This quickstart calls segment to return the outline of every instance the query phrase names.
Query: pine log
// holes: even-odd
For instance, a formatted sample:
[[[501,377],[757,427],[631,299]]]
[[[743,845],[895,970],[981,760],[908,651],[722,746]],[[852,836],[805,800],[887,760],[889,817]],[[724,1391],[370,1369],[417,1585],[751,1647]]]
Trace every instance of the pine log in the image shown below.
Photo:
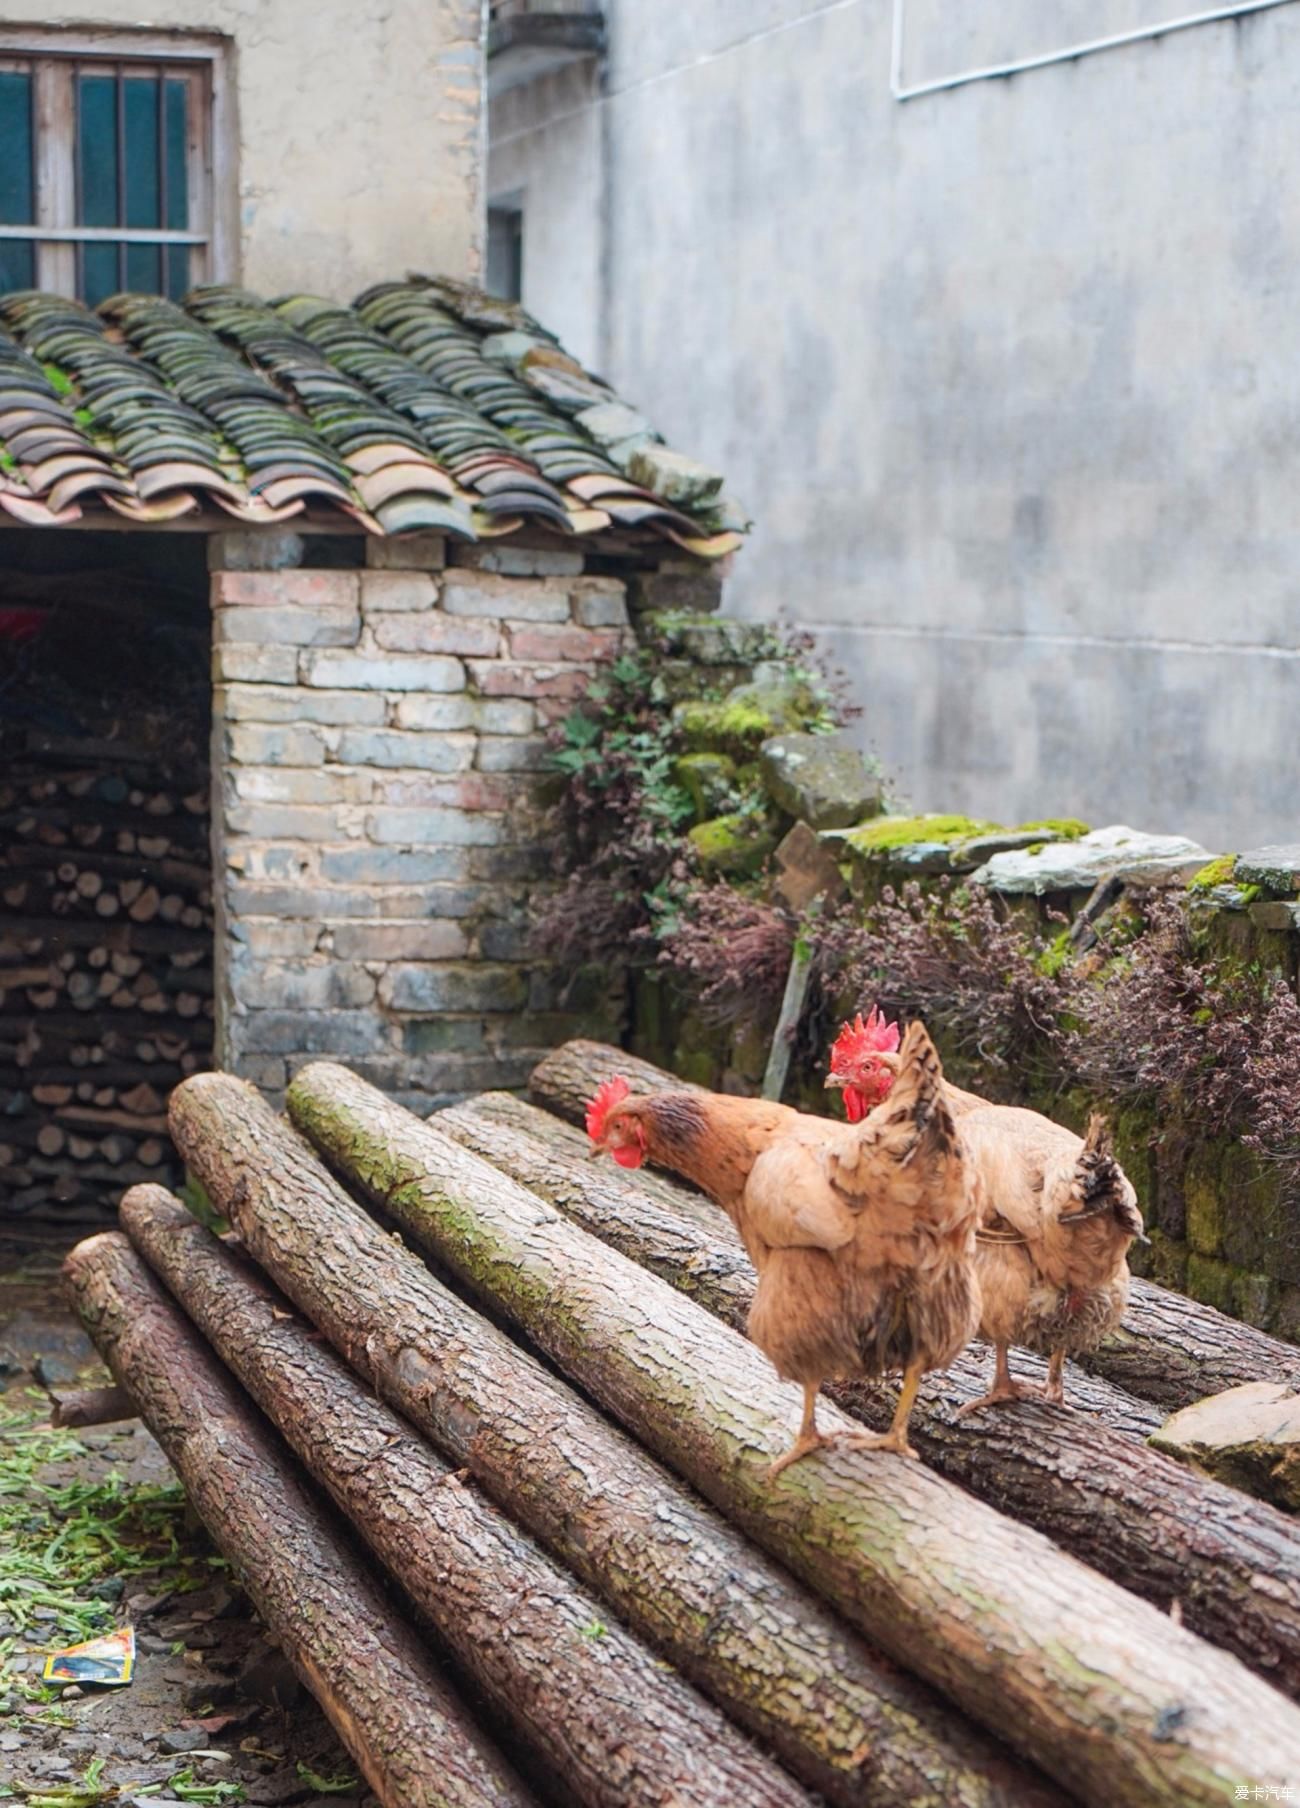
[[[1123,1324],[1097,1351],[1081,1359],[1082,1366],[1129,1392],[1171,1410],[1245,1382],[1276,1378],[1300,1388],[1300,1347],[1274,1338],[1200,1303],[1146,1281],[1135,1278]],[[530,1094],[539,1105],[572,1123],[581,1124],[587,1101],[602,1080],[620,1072],[638,1093],[690,1087],[663,1070],[609,1045],[575,1039],[547,1056],[530,1077]]]
[[[1159,1413],[1099,1381],[1068,1384],[1066,1410],[1035,1402],[959,1420],[958,1410],[987,1386],[987,1356],[968,1352],[944,1373],[927,1376],[911,1422],[914,1440],[927,1462],[988,1502],[1041,1531],[1122,1586],[1168,1610],[1176,1602],[1187,1626],[1236,1655],[1294,1698],[1300,1696],[1300,1521],[1169,1459],[1141,1441],[1162,1422]],[[715,1208],[711,1231],[674,1206],[687,1190],[667,1185],[650,1197],[641,1175],[587,1159],[581,1134],[510,1095],[493,1095],[441,1112],[431,1121],[604,1241],[649,1269],[743,1332],[754,1289],[754,1273],[727,1218]],[[875,1429],[887,1429],[893,1402],[884,1390],[854,1383],[828,1386],[828,1397]],[[1092,1419],[1098,1401],[1105,1425]]]
[[[820,1604],[555,1377],[454,1295],[356,1206],[309,1148],[247,1084],[209,1073],[184,1083],[171,1097],[171,1129],[189,1167],[261,1266],[379,1396],[413,1423],[454,1464],[466,1467],[492,1499],[735,1720],[761,1737],[794,1771],[838,1802],[962,1803],[964,1808],[1004,1808],[1059,1800],[940,1700],[872,1652]]]
[[[215,1543],[237,1568],[259,1613],[323,1708],[385,1808],[482,1808],[483,1803],[520,1806],[533,1800],[469,1719],[413,1631],[396,1615],[338,1530],[312,1498],[279,1440],[274,1438],[120,1233],[102,1233],[78,1245],[65,1261],[65,1275],[81,1321],[173,1465]]]
[[[56,1428],[83,1428],[133,1419],[138,1416],[136,1405],[130,1395],[118,1385],[78,1389],[52,1395],[51,1424]]]
[[[1261,1767],[1294,1777],[1300,1764],[1300,1711],[1238,1662],[927,1469],[890,1454],[831,1450],[770,1481],[767,1467],[786,1443],[794,1405],[756,1348],[663,1282],[565,1219],[524,1188],[343,1069],[323,1062],[300,1071],[287,1092],[291,1115],[336,1169],[375,1200],[474,1293],[524,1332],[577,1384],[760,1543],[834,1603],[841,1613],[1053,1776],[1094,1803],[1221,1803],[1226,1790]],[[830,1407],[827,1428],[850,1430],[854,1422]]]
[[[694,1808],[731,1808],[735,1801],[771,1802],[773,1808],[809,1808],[809,1797],[619,1623],[609,1624],[595,1599],[471,1488],[360,1381],[256,1275],[160,1187],[140,1187],[123,1197],[120,1220],[129,1237],[314,1477],[324,1487],[532,1754],[591,1808],[660,1808],[666,1798]]]

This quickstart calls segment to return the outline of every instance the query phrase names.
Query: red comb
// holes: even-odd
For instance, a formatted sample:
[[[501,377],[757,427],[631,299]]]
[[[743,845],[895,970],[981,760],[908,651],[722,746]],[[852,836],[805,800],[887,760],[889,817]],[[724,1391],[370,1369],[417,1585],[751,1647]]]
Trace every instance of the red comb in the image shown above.
[[[838,1075],[877,1052],[896,1052],[900,1045],[900,1031],[897,1023],[890,1023],[873,1005],[865,1021],[860,1013],[852,1023],[844,1023],[831,1050],[830,1071]]]
[[[615,1076],[602,1083],[589,1103],[586,1114],[586,1128],[590,1139],[598,1143],[603,1139],[609,1112],[630,1094],[629,1082],[623,1076]]]

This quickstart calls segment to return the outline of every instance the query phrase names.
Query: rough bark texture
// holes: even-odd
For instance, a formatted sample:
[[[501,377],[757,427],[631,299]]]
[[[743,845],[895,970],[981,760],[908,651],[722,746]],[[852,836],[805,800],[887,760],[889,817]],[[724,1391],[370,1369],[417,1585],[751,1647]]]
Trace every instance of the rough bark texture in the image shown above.
[[[133,1419],[138,1416],[134,1402],[122,1388],[114,1386],[85,1388],[52,1395],[51,1424],[56,1428],[81,1428]]]
[[[1024,1808],[1061,1799],[920,1685],[871,1651],[816,1600],[545,1369],[433,1278],[423,1264],[358,1209],[305,1143],[246,1084],[210,1074],[178,1088],[171,1105],[172,1130],[186,1159],[261,1265],[375,1390],[457,1464],[466,1466],[490,1496],[739,1722],[762,1736],[796,1772],[838,1803],[904,1802],[934,1808]]]
[[[597,1808],[661,1808],[666,1801],[701,1808],[730,1808],[738,1800],[808,1808],[809,1796],[616,1622],[608,1625],[598,1602],[472,1489],[390,1410],[378,1401],[246,1262],[219,1243],[161,1187],[136,1187],[122,1200],[121,1221],[128,1235],[302,1460],[429,1619],[452,1652],[535,1756],[579,1801]]]
[[[534,1800],[474,1726],[414,1633],[389,1606],[335,1526],[307,1493],[290,1458],[119,1233],[104,1233],[82,1242],[66,1259],[65,1274],[82,1323],[175,1467],[194,1506],[220,1549],[238,1570],[261,1616],[325,1711],[385,1808],[521,1808]]]
[[[1244,1781],[1281,1784],[1300,1767],[1300,1711],[1236,1661],[921,1466],[891,1455],[827,1451],[770,1481],[766,1470],[788,1434],[792,1402],[757,1351],[695,1304],[343,1069],[322,1063],[300,1072],[288,1093],[292,1115],[330,1159],[482,1297],[529,1334],[569,1376],[760,1543],[830,1598],[843,1614],[1066,1785],[1098,1804],[1217,1803]],[[850,1430],[854,1422],[827,1408],[828,1428]]]
[[[969,1353],[944,1373],[927,1376],[911,1422],[912,1436],[927,1462],[987,1501],[1040,1530],[1121,1585],[1167,1608],[1177,1600],[1187,1625],[1237,1655],[1293,1697],[1300,1696],[1300,1524],[1279,1510],[1178,1464],[1139,1441],[1162,1417],[1097,1380],[1069,1390],[1078,1410],[1028,1402],[958,1420],[958,1408],[983,1390],[986,1357]],[[742,1331],[755,1285],[753,1271],[725,1216],[716,1210],[711,1234],[675,1206],[684,1189],[645,1190],[642,1175],[586,1159],[580,1134],[510,1095],[493,1095],[440,1113],[433,1122],[612,1246],[651,1270]],[[851,1382],[826,1388],[829,1397],[877,1430],[889,1427],[893,1391]],[[1104,1416],[1122,1432],[1092,1422],[1089,1392],[1101,1397]]]
[[[1279,1380],[1300,1388],[1300,1347],[1275,1339],[1208,1306],[1135,1277],[1123,1325],[1096,1351],[1082,1358],[1081,1365],[1119,1388],[1171,1410],[1248,1381]],[[530,1093],[540,1106],[575,1124],[581,1124],[586,1103],[601,1080],[622,1072],[636,1092],[651,1092],[682,1088],[683,1081],[610,1045],[575,1039],[547,1056],[530,1077]]]

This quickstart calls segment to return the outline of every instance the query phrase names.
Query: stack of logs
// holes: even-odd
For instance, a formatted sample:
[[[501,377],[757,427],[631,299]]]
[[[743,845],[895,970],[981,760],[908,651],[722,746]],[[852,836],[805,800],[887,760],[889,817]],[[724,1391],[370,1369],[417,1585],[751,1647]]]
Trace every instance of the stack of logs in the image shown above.
[[[30,732],[8,738],[0,794],[0,1214],[56,1213],[63,1220],[86,1222],[113,1210],[124,1183],[174,1177],[165,1113],[167,1095],[182,1078],[210,1065],[213,1040],[212,908],[207,772],[190,759],[119,742]]]
[[[385,1805],[574,1803],[594,1808],[801,1808],[892,1803],[1034,1808],[1071,1802],[1165,1808],[1284,1798],[1300,1772],[1300,1525],[1273,1507],[1175,1464],[1144,1442],[1165,1408],[1251,1377],[1298,1376],[1300,1352],[1155,1288],[1140,1287],[1122,1333],[1069,1381],[1072,1408],[1027,1402],[973,1422],[956,1414],[984,1383],[985,1351],[928,1380],[912,1422],[923,1464],[876,1452],[824,1450],[771,1481],[767,1465],[787,1445],[798,1402],[739,1332],[754,1278],[731,1228],[702,1197],[661,1176],[592,1164],[574,1121],[595,1085],[617,1067],[648,1088],[668,1077],[599,1044],[568,1044],[533,1077],[534,1103],[491,1094],[421,1122],[343,1068],[320,1062],[295,1077],[284,1122],[246,1083],[214,1073],[188,1079],[169,1104],[173,1139],[238,1239],[220,1242],[157,1185],[128,1192],[118,1231],[91,1238],[70,1255],[66,1274],[84,1324],[181,1475],[198,1510]],[[824,1409],[825,1429],[881,1423],[889,1398],[851,1386]],[[390,1596],[325,1498],[405,1592]]]

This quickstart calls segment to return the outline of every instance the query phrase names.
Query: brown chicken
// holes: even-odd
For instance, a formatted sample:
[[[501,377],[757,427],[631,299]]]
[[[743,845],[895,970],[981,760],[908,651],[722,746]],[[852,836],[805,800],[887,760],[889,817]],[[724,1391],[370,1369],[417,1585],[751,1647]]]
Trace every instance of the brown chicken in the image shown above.
[[[912,1024],[901,1047],[887,1102],[850,1127],[775,1105],[696,1092],[630,1098],[625,1080],[607,1082],[592,1101],[587,1124],[595,1146],[628,1168],[648,1160],[683,1175],[713,1197],[734,1220],[759,1277],[748,1332],[783,1377],[802,1384],[805,1408],[797,1440],[769,1471],[773,1475],[823,1444],[888,1449],[911,1456],[907,1427],[921,1375],[950,1361],[976,1331],[980,1313],[974,1242],[979,1209],[963,1147],[944,1097],[940,1059],[921,1024]],[[822,1381],[835,1377],[878,1376],[901,1370],[904,1380],[890,1432],[823,1435],[816,1427],[816,1397]]]
[[[977,1176],[982,1205],[976,1252],[982,1303],[980,1334],[993,1344],[997,1360],[990,1392],[961,1409],[963,1414],[993,1404],[1034,1396],[1059,1404],[1064,1400],[1063,1364],[1067,1356],[1094,1349],[1123,1316],[1129,1289],[1128,1250],[1144,1231],[1134,1189],[1116,1160],[1104,1119],[1093,1117],[1085,1140],[1035,1111],[993,1104],[945,1083],[945,1095]],[[829,1084],[843,1087],[849,1118],[863,1111],[862,1097],[879,1098],[882,1076],[898,1064],[882,1032],[889,1029],[873,1012],[866,1024],[845,1025],[832,1051]],[[1012,1379],[1007,1351],[1013,1342],[1049,1357],[1048,1377],[1042,1389]]]

